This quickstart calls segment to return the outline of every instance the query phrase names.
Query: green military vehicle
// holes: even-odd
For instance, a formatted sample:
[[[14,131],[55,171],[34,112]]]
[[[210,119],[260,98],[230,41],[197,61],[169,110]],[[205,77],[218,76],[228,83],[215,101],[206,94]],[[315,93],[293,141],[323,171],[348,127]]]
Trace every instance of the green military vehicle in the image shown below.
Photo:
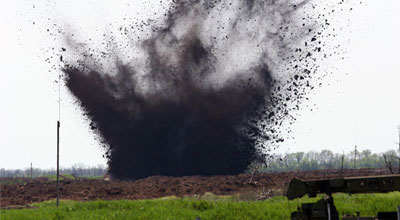
[[[286,197],[291,200],[307,195],[310,197],[316,197],[317,194],[326,194],[326,196],[315,203],[303,203],[298,209],[298,211],[291,213],[291,220],[339,220],[339,214],[334,204],[333,193],[341,192],[350,194],[365,193],[383,193],[396,191],[400,191],[400,175],[388,175],[386,176],[358,177],[352,178],[343,178],[319,180],[305,181],[298,179],[292,179],[286,191]],[[342,216],[342,220],[400,220],[400,204],[394,204],[398,206],[398,212],[378,212],[376,216],[365,217],[357,216]]]

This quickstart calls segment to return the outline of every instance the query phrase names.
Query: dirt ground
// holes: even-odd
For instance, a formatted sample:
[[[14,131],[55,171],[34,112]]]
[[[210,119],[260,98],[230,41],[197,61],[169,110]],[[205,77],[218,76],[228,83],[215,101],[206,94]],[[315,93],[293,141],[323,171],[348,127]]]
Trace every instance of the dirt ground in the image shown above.
[[[262,196],[282,195],[286,186],[292,178],[309,179],[315,179],[339,177],[339,170],[327,170],[323,171],[292,172],[270,173],[260,173],[255,175],[252,182],[250,182],[252,174],[244,174],[225,176],[213,176],[209,177],[197,176],[176,177],[154,176],[143,179],[132,181],[116,181],[80,179],[76,180],[62,180],[60,183],[60,191],[61,199],[84,201],[100,199],[110,200],[115,199],[146,199],[163,197],[168,196],[189,196],[202,195],[207,192],[220,195],[245,194]],[[49,181],[44,178],[37,178],[35,179],[26,179],[27,182],[23,184],[2,184],[0,187],[0,207],[3,208],[23,207],[31,203],[55,199],[56,197],[56,181]],[[354,170],[344,170],[342,176],[349,177],[360,176],[383,175],[389,174],[386,169],[358,169]]]

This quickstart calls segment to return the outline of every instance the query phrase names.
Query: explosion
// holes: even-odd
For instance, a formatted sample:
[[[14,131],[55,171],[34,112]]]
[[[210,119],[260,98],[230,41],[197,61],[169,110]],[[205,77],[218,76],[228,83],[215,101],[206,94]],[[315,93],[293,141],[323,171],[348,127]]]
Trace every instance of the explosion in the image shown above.
[[[304,1],[291,4],[286,1],[260,0],[233,1],[229,0],[214,1],[200,0],[176,0],[172,5],[161,25],[154,27],[152,34],[144,39],[140,39],[136,51],[140,51],[140,56],[128,62],[123,62],[115,55],[116,61],[102,69],[98,63],[107,61],[89,61],[85,59],[73,64],[68,64],[64,68],[66,86],[77,99],[91,123],[91,127],[101,136],[105,144],[110,174],[117,178],[141,178],[154,175],[176,176],[197,175],[237,174],[243,172],[253,161],[263,161],[269,149],[268,144],[272,140],[279,142],[273,128],[280,125],[280,117],[287,112],[287,108],[281,103],[289,98],[282,96],[281,87],[277,84],[281,65],[279,61],[286,57],[290,57],[290,46],[297,44],[308,35],[304,31],[310,27],[298,25],[294,14],[308,2]],[[299,78],[305,78],[296,74],[297,85],[301,84]]]

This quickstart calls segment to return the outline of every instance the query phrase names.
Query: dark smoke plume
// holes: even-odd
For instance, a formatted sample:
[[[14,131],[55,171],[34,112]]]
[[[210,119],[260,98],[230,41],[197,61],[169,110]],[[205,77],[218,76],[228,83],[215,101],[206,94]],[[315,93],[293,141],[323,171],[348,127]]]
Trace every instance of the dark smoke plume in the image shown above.
[[[265,143],[273,137],[271,131],[278,123],[271,124],[268,120],[276,115],[276,74],[279,58],[285,56],[287,44],[297,42],[300,34],[293,34],[287,37],[287,26],[294,22],[292,15],[303,3],[295,5],[283,1],[261,0],[231,1],[179,0],[174,2],[161,27],[153,27],[152,35],[139,42],[140,57],[126,63],[119,60],[112,65],[106,64],[107,68],[101,68],[96,64],[103,61],[82,61],[78,64],[68,64],[64,69],[67,87],[78,100],[91,122],[92,129],[96,129],[105,143],[110,173],[116,178],[139,178],[155,175],[165,175],[169,176],[235,174],[243,172],[253,161],[263,160],[265,153]]]

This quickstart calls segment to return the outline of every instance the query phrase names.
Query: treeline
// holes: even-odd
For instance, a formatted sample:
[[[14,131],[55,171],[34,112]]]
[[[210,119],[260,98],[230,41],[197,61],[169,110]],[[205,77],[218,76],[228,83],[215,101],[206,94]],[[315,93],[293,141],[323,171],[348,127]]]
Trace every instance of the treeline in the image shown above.
[[[372,153],[371,150],[366,150],[360,151],[354,150],[349,153],[345,154],[334,153],[329,150],[323,150],[319,152],[312,151],[308,152],[300,152],[281,154],[276,155],[268,160],[266,164],[259,165],[255,165],[249,168],[248,172],[252,172],[256,166],[257,171],[262,172],[300,171],[333,169],[376,168],[388,168],[393,173],[398,172],[400,159],[400,151],[391,150],[383,153]],[[104,176],[107,172],[107,167],[103,165],[92,166],[88,166],[81,164],[76,164],[69,168],[60,168],[60,174],[68,174],[77,177],[85,177]],[[0,168],[0,177],[31,177],[31,170],[32,172],[32,178],[52,175],[56,175],[56,169],[50,169],[28,168],[24,169],[8,169]]]
[[[81,178],[86,177],[104,176],[106,174],[107,170],[106,166],[102,165],[92,166],[88,166],[81,164],[76,164],[69,168],[60,168],[60,175],[67,174],[72,175],[72,176]],[[56,169],[42,169],[32,167],[34,168],[18,169],[8,169],[0,168],[0,177],[25,177],[30,178],[32,173],[32,178],[40,177],[44,177],[54,175],[56,175]]]
[[[394,173],[399,168],[400,152],[392,150],[382,153],[372,153],[371,150],[366,150],[360,151],[354,150],[347,154],[334,153],[329,150],[323,150],[319,152],[312,151],[306,153],[304,152],[288,153],[281,155],[277,155],[269,160],[266,165],[262,167],[260,171],[268,172],[291,171],[295,171],[320,170],[327,169],[372,168],[386,168],[390,169],[391,168]]]

